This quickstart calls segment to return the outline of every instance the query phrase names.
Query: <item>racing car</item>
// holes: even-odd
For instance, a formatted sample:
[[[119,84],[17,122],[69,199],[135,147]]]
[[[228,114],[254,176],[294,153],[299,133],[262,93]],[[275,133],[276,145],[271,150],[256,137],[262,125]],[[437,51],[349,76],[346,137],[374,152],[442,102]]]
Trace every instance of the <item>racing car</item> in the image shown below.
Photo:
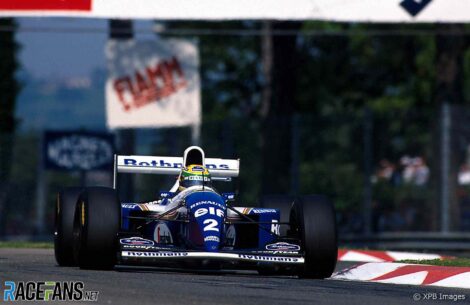
[[[240,160],[230,159],[206,158],[202,147],[192,146],[184,151],[183,157],[138,156],[115,155],[113,187],[79,187],[65,188],[57,194],[54,237],[55,257],[59,266],[78,266],[83,269],[109,270],[118,265],[126,265],[214,269],[253,269],[264,275],[287,274],[308,278],[326,278],[331,276],[337,262],[337,237],[334,207],[326,197],[319,195],[300,196],[292,202],[288,217],[281,218],[279,209],[264,207],[248,207],[238,204],[236,193],[220,193],[212,186],[211,181],[230,181],[239,175]],[[169,190],[160,192],[156,200],[149,202],[119,202],[117,175],[126,173],[173,175],[178,176],[175,185]],[[286,229],[280,230],[283,225]]]

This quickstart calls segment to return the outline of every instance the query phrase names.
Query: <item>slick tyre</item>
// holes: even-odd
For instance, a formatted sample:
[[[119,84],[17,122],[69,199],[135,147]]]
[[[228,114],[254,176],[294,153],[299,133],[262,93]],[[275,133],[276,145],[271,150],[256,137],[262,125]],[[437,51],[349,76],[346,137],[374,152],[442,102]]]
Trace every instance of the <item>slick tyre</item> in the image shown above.
[[[78,200],[75,213],[74,226],[74,254],[80,268],[87,269],[108,270],[113,268],[116,263],[117,245],[117,237],[120,226],[121,212],[120,203],[116,192],[114,189],[102,187],[91,187],[82,192]]]
[[[334,271],[336,265],[338,248],[337,245],[337,236],[335,210],[332,203],[326,197],[318,195],[311,195],[298,198],[293,204],[291,210],[289,219],[291,227],[290,234],[300,239],[303,250],[305,254],[305,263],[299,271],[299,276],[306,278],[324,279],[330,277]]]
[[[83,189],[78,187],[72,187],[61,190],[57,195],[55,209],[54,234],[54,247],[55,259],[59,266],[77,266],[77,262],[74,258],[73,247],[73,233],[74,215],[78,198]]]

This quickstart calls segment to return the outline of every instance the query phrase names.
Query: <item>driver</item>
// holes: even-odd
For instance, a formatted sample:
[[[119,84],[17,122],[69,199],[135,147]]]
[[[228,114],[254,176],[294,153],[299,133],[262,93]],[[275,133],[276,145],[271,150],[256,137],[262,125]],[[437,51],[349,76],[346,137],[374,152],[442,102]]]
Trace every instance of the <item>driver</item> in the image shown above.
[[[207,187],[212,189],[211,176],[207,168],[201,165],[193,164],[183,168],[179,176],[178,181],[178,193],[192,187],[197,186],[201,186],[198,189]]]
[[[169,207],[171,207],[178,203],[191,193],[203,190],[211,191],[215,191],[212,186],[212,181],[211,176],[207,168],[202,165],[192,164],[182,169],[175,184],[171,189],[170,192],[176,194],[171,198],[167,198],[149,202],[146,204],[154,205],[152,204],[163,205]]]

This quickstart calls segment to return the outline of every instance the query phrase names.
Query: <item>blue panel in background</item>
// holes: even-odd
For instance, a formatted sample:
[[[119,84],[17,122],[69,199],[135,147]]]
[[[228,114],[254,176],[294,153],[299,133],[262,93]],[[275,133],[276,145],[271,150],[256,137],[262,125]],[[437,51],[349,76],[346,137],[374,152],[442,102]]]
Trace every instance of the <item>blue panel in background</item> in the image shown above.
[[[107,133],[90,132],[80,131],[46,131],[44,135],[43,146],[44,168],[49,169],[66,171],[89,170],[111,170],[114,162],[114,135]]]

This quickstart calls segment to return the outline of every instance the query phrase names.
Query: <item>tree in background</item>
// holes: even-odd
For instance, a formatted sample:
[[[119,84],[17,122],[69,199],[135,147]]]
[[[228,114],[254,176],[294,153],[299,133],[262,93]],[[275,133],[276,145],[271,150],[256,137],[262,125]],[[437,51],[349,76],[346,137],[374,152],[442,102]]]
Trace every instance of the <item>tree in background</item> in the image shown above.
[[[187,29],[198,30],[210,28],[220,32],[227,31],[228,35],[203,35],[198,37],[201,62],[202,91],[204,120],[203,135],[207,142],[208,156],[213,151],[219,154],[218,145],[213,141],[216,136],[210,133],[209,127],[214,121],[223,119],[222,128],[213,128],[228,135],[235,130],[239,131],[231,138],[236,142],[236,147],[220,149],[230,158],[230,153],[243,156],[242,166],[251,171],[241,170],[242,186],[250,186],[243,192],[249,192],[252,201],[258,194],[288,193],[290,185],[289,181],[291,169],[290,139],[291,135],[292,116],[296,110],[297,71],[299,64],[297,60],[297,36],[295,32],[301,28],[301,22],[269,22],[270,32],[265,35],[243,35],[243,31],[261,31],[261,23],[244,21],[242,22],[205,23],[197,22],[174,22],[165,24],[168,30]],[[290,31],[294,33],[290,35],[272,35],[271,31]],[[242,126],[232,121],[243,121]],[[249,137],[244,136],[247,129]],[[223,132],[230,128],[232,132]],[[228,141],[221,140],[222,145]],[[271,67],[266,70],[267,64]]]
[[[12,18],[4,19],[0,19],[0,26],[9,30],[0,32],[0,118],[0,218],[0,236],[3,232],[5,223],[4,212],[6,206],[6,198],[8,190],[10,172],[11,168],[12,151],[16,126],[15,112],[15,108],[17,97],[20,91],[20,86],[15,77],[19,65],[17,57],[17,53],[19,49],[19,45],[15,42],[15,33],[16,23]]]
[[[296,111],[297,93],[297,80],[301,77],[298,72],[299,64],[297,53],[297,42],[298,36],[294,34],[288,35],[271,35],[267,32],[267,37],[263,37],[263,57],[261,61],[264,66],[268,65],[269,69],[264,70],[265,85],[262,107],[260,109],[261,131],[261,146],[262,162],[261,189],[262,194],[288,194],[290,190],[291,165],[292,161],[291,145],[293,116]],[[296,33],[303,25],[299,22],[273,22],[265,26],[272,26],[272,32],[283,31]]]
[[[439,78],[444,76],[436,63],[442,48],[436,37],[436,26],[427,24],[362,24],[319,22],[290,23],[286,22],[270,22],[270,28],[265,27],[266,22],[166,22],[167,29],[191,29],[195,34],[188,33],[188,38],[198,37],[200,50],[203,110],[203,143],[210,155],[238,156],[242,158],[242,194],[245,201],[254,201],[260,195],[268,193],[286,193],[290,191],[291,164],[292,115],[300,115],[299,181],[301,193],[324,193],[332,197],[340,210],[360,209],[363,200],[364,176],[364,121],[370,119],[373,127],[371,167],[376,166],[383,157],[396,162],[405,154],[424,156],[428,164],[433,164],[437,157],[434,142],[440,138],[435,135],[436,119],[439,108],[438,96]],[[392,189],[376,188],[375,197],[381,205],[393,205],[410,195],[410,190]],[[449,45],[448,50],[459,53],[465,59],[456,64],[461,69],[457,77],[468,85],[470,78],[468,43],[456,49]],[[462,104],[468,103],[469,90],[464,86],[458,85]],[[434,200],[432,204],[436,206],[437,193],[428,191],[425,195]],[[370,109],[373,115],[366,120],[364,108]],[[265,35],[264,30],[270,30],[273,36]],[[442,37],[452,40],[444,31]],[[462,35],[458,39],[469,40]],[[197,35],[198,29],[205,34]],[[420,197],[418,201],[428,200]]]

